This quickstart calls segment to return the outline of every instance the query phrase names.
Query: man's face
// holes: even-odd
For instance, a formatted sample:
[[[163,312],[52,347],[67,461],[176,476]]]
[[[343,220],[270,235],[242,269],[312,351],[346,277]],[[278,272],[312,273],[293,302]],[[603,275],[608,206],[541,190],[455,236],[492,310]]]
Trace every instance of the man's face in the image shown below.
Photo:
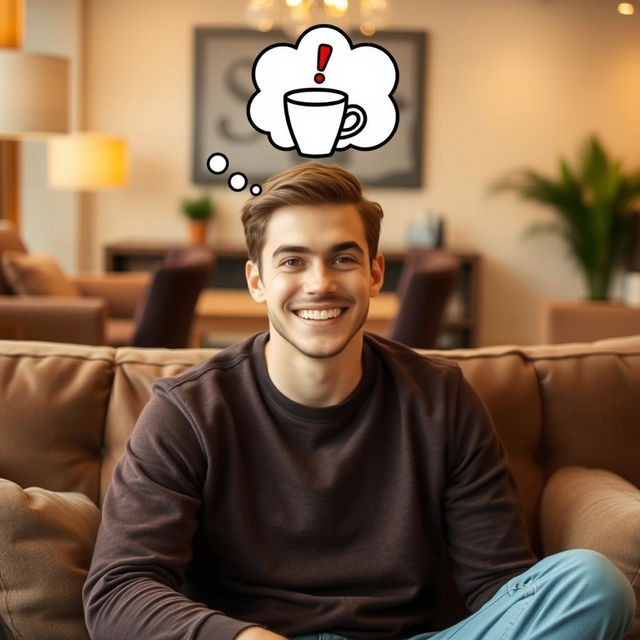
[[[267,225],[260,275],[256,264],[248,261],[246,273],[250,291],[255,301],[266,302],[272,340],[283,340],[300,352],[312,358],[326,358],[339,354],[362,329],[368,314],[370,296],[376,296],[382,286],[384,263],[380,253],[371,265],[362,220],[355,206],[340,204],[286,206],[274,211]]]

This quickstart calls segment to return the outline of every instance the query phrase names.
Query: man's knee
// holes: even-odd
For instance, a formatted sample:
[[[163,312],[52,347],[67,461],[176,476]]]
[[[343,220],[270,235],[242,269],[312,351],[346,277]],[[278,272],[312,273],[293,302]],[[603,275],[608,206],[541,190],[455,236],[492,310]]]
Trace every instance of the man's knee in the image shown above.
[[[554,559],[562,565],[572,583],[581,586],[589,595],[589,599],[594,600],[602,607],[606,607],[614,617],[620,616],[629,620],[629,627],[635,618],[636,598],[632,585],[623,573],[604,555],[596,551],[588,549],[573,549],[556,554]]]

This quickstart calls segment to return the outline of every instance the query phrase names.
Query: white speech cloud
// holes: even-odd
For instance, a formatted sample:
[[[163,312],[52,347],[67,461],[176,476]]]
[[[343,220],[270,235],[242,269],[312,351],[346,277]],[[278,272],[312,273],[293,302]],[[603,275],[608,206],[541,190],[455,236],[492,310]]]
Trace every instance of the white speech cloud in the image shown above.
[[[250,122],[256,130],[267,135],[271,144],[281,150],[297,149],[300,155],[311,157],[327,157],[337,150],[352,148],[363,150],[379,148],[391,138],[397,129],[399,112],[392,95],[398,83],[398,71],[396,62],[386,50],[375,44],[354,45],[344,31],[329,25],[313,26],[303,33],[295,44],[274,44],[262,51],[254,62],[252,73],[256,91],[248,102],[247,113]],[[327,45],[332,49],[324,67],[319,66],[320,45]]]

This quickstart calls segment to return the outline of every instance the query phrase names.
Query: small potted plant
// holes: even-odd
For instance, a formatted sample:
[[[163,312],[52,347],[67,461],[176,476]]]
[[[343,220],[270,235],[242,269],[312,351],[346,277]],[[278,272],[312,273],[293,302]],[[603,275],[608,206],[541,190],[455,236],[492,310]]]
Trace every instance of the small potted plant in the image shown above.
[[[531,169],[522,169],[511,172],[492,185],[492,192],[513,192],[523,199],[550,206],[556,214],[556,222],[532,225],[528,233],[549,232],[559,234],[566,243],[570,254],[582,271],[589,299],[603,301],[608,299],[613,275],[629,253],[631,212],[637,208],[640,191],[640,171],[626,172],[620,163],[609,156],[598,139],[593,135],[584,144],[575,167],[571,167],[564,158],[560,158],[557,176],[546,176]]]
[[[191,245],[204,245],[206,240],[207,231],[209,222],[213,220],[215,213],[215,208],[209,195],[206,194],[199,197],[191,198],[183,198],[181,202],[181,210],[188,220],[189,226],[189,240]]]

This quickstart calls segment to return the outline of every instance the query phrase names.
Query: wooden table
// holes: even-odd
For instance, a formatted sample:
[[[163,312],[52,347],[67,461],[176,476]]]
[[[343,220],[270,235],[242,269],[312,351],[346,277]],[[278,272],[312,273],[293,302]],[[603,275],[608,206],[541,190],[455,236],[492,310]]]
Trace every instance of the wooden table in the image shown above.
[[[0,325],[0,340],[18,340],[22,339],[22,333],[21,328],[13,325]]]
[[[195,330],[198,342],[202,344],[208,334],[219,336],[229,336],[229,342],[269,328],[265,304],[255,303],[247,290],[205,289],[200,296],[196,309]],[[393,293],[382,293],[372,299],[368,319],[365,325],[365,330],[384,335],[398,308],[397,296]]]

